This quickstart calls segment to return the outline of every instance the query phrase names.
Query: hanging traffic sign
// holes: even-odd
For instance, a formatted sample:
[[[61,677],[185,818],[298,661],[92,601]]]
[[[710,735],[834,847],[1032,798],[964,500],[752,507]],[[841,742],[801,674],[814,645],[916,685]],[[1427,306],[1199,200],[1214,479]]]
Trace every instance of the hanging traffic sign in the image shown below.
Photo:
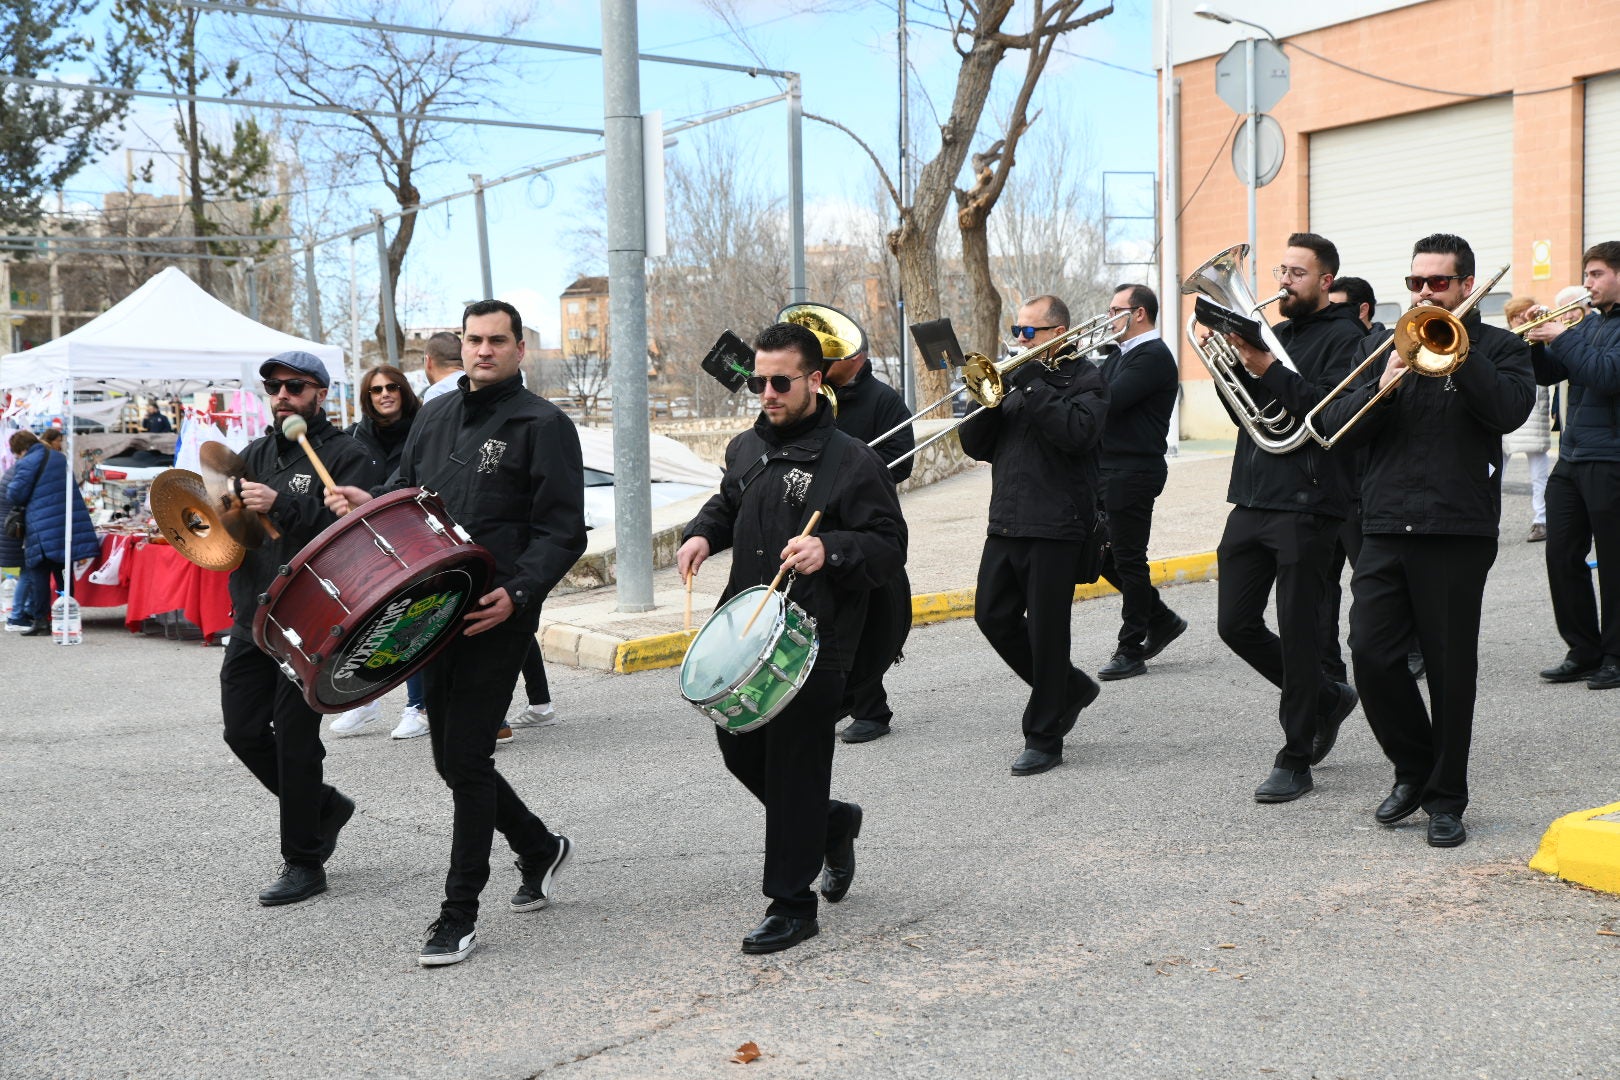
[[[1254,39],[1254,45],[1256,112],[1267,112],[1278,103],[1290,88],[1290,62],[1279,45],[1267,39]],[[1221,100],[1236,112],[1245,114],[1249,109],[1246,86],[1249,41],[1247,39],[1233,44],[1216,64],[1216,91]]]

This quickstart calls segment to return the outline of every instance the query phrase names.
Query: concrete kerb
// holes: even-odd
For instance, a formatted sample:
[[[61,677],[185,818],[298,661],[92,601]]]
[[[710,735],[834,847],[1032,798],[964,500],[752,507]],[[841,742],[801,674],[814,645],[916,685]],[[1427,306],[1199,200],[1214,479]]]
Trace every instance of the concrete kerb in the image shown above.
[[[572,666],[622,673],[678,667],[696,631],[683,631],[626,639],[598,630],[558,623],[545,626],[540,637],[545,655]],[[913,595],[913,624],[920,625],[973,616],[976,589],[970,588]],[[1213,551],[1152,561],[1149,566],[1154,585],[1159,586],[1214,580],[1217,576],[1217,559]],[[1117,590],[1101,579],[1097,583],[1076,586],[1074,598],[1077,602],[1114,594]]]

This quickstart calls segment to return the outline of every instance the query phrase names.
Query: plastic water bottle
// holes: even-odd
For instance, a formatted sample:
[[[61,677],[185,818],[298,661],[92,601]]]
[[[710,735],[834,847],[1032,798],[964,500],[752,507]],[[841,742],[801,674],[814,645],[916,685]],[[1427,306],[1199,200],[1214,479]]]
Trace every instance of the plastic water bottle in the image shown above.
[[[0,579],[0,618],[10,619],[11,613],[14,606],[14,599],[18,584],[18,579],[13,576],[7,575]]]
[[[82,643],[82,624],[80,607],[76,599],[59,593],[51,608],[51,626],[53,642],[58,645],[77,645]]]

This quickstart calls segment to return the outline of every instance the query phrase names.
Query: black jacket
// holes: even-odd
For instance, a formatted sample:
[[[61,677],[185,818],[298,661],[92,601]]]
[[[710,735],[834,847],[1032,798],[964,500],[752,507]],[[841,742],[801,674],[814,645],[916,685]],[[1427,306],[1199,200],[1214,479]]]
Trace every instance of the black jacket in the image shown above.
[[[1109,398],[1106,427],[1103,435],[1101,461],[1103,469],[1130,471],[1166,472],[1167,434],[1179,387],[1179,372],[1174,357],[1162,339],[1155,338],[1124,352],[1111,347],[1099,365],[1108,386]]]
[[[1295,366],[1295,371],[1276,362],[1257,380],[1239,366],[1237,373],[1261,407],[1277,401],[1295,418],[1302,418],[1351,372],[1366,332],[1349,303],[1334,303],[1297,320],[1285,320],[1272,329]],[[1345,455],[1324,450],[1312,440],[1288,454],[1271,454],[1259,448],[1240,424],[1227,501],[1251,509],[1292,511],[1342,518],[1349,512]]]
[[[727,447],[725,473],[718,492],[689,524],[684,537],[703,536],[713,552],[734,548],[731,571],[722,601],[753,585],[768,584],[781,567],[780,552],[809,519],[804,500],[830,438],[849,438],[835,428],[829,405],[819,399],[815,415],[779,432],[762,414],[752,429],[736,436]],[[815,534],[823,541],[827,559],[821,571],[795,578],[788,597],[816,619],[820,645],[817,664],[848,672],[854,658],[871,591],[883,585],[905,565],[908,535],[895,490],[877,453],[850,438]]]
[[[405,442],[413,425],[414,417],[403,417],[390,425],[378,427],[371,416],[364,416],[344,431],[366,446],[383,465],[385,478],[391,476],[397,470]]]
[[[517,610],[512,617],[536,629],[542,601],[586,550],[583,510],[583,470],[579,440],[572,421],[554,405],[523,388],[519,376],[471,393],[466,375],[459,377],[459,390],[433,399],[417,414],[389,489],[432,485],[453,517],[497,562],[490,589],[505,587]],[[471,448],[466,465],[445,475],[445,469],[462,441],[483,426],[498,406],[516,396],[515,411],[478,448]]]
[[[1567,404],[1563,406],[1559,458],[1571,462],[1596,461],[1620,462],[1620,304],[1615,304],[1605,313],[1591,313],[1578,324],[1558,336],[1551,344],[1533,346],[1532,355],[1537,382],[1543,385],[1554,385],[1566,379],[1570,382]]]
[[[1109,389],[1097,365],[1069,353],[1054,372],[1034,360],[1009,372],[1010,393],[999,407],[967,419],[958,430],[963,449],[970,457],[993,463],[988,536],[1071,540],[1085,539],[1094,523],[1099,485],[1099,449],[1109,403]]]
[[[288,441],[272,426],[241,453],[250,478],[279,492],[268,516],[281,533],[280,540],[267,540],[262,546],[247,551],[241,564],[231,574],[228,585],[236,628],[232,634],[250,636],[260,594],[267,590],[280,566],[290,563],[297,554],[337,518],[324,507],[324,486],[300,444]],[[332,424],[323,411],[308,423],[307,437],[337,484],[367,487],[379,483],[386,474],[368,449]]]
[[[1528,347],[1518,335],[1483,323],[1476,310],[1463,319],[1470,339],[1470,355],[1450,377],[1428,377],[1413,372],[1351,428],[1334,450],[1366,446],[1366,472],[1362,481],[1362,530],[1364,534],[1498,536],[1501,507],[1502,436],[1520,427],[1534,406],[1535,387]],[[1336,431],[1373,397],[1387,362],[1387,350],[1368,370],[1355,389],[1332,403],[1322,414],[1327,430]],[[1386,339],[1367,337],[1364,348],[1374,350]]]
[[[833,388],[838,398],[837,428],[866,444],[910,417],[900,394],[876,378],[868,361],[845,386]],[[912,426],[908,424],[874,448],[883,462],[890,462],[914,449],[915,438]],[[916,459],[911,457],[888,473],[896,485],[910,476]]]

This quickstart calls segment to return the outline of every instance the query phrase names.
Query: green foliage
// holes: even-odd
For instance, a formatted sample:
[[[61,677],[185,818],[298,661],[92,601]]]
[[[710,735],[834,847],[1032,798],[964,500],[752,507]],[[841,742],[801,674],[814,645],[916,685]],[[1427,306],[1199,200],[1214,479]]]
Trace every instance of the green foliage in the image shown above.
[[[22,231],[33,227],[40,217],[43,198],[112,146],[128,107],[128,98],[92,92],[72,93],[14,84],[0,85],[0,230]],[[0,5],[0,73],[23,78],[54,79],[64,69],[97,57],[93,81],[131,86],[137,72],[127,41],[117,38],[102,48],[81,26],[97,5],[91,0],[5,0]]]

